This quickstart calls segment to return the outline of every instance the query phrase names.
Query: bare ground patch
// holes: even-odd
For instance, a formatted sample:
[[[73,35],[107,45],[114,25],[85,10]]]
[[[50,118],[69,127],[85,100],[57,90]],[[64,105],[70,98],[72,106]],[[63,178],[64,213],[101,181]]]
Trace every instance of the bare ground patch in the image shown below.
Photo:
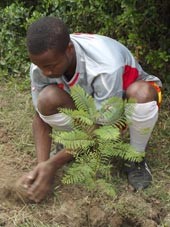
[[[79,186],[67,186],[61,184],[61,178],[64,172],[64,168],[58,171],[54,187],[54,192],[44,201],[40,204],[31,203],[26,201],[19,197],[14,187],[16,179],[31,168],[35,164],[34,149],[31,133],[31,119],[33,114],[31,100],[29,91],[21,92],[16,86],[2,86],[0,96],[0,194],[0,226],[11,227],[87,227],[131,227],[135,226],[148,227],[161,226],[159,227],[170,226],[170,181],[169,170],[170,144],[168,130],[170,133],[170,122],[167,120],[168,112],[166,105],[166,99],[162,109],[161,117],[148,148],[149,153],[148,157],[152,170],[154,178],[153,185],[143,192],[135,193],[129,188],[125,177],[116,173],[114,180],[117,193],[116,198],[109,198],[102,195],[95,194],[91,194],[83,188]]]

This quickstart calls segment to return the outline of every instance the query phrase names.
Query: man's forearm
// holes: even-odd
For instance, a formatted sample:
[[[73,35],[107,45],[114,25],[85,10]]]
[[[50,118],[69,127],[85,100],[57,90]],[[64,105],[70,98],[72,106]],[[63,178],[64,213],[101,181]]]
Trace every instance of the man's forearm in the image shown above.
[[[73,156],[70,154],[68,150],[64,149],[60,150],[62,151],[57,152],[57,154],[49,158],[51,159],[48,160],[48,164],[49,163],[53,166],[54,170],[56,170],[63,166],[65,164],[72,160],[73,160]]]
[[[39,116],[37,112],[33,120],[33,134],[35,142],[35,146],[36,150],[37,158],[38,163],[44,161],[48,160],[51,148],[51,144],[52,140],[50,134],[52,133],[52,129],[49,125],[42,121],[42,120]]]

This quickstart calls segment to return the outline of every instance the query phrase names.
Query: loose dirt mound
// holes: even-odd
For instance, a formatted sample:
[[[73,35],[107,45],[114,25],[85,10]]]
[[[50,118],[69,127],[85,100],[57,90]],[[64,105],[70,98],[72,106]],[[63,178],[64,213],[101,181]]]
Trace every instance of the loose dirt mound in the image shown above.
[[[61,184],[61,179],[64,169],[57,172],[56,181],[53,194],[49,196],[46,200],[39,204],[32,203],[25,200],[21,197],[16,190],[15,185],[16,180],[25,172],[29,171],[35,163],[34,156],[34,148],[31,133],[31,119],[33,114],[31,106],[32,106],[29,93],[20,92],[13,87],[11,89],[4,86],[1,87],[0,100],[0,161],[0,226],[11,227],[105,227],[143,227],[170,226],[169,221],[170,211],[169,200],[170,190],[168,192],[170,179],[169,174],[169,170],[170,140],[169,142],[170,123],[166,121],[162,120],[168,117],[166,107],[162,115],[162,119],[158,125],[153,138],[149,145],[148,150],[152,151],[148,158],[151,165],[154,177],[153,185],[143,192],[134,193],[128,187],[126,178],[121,176],[117,172],[114,179],[117,194],[115,198],[109,198],[94,193],[92,194],[88,192],[83,188],[79,186],[65,186]],[[154,151],[158,147],[161,152]]]
[[[4,152],[0,154],[1,161],[0,166],[0,203],[2,204],[0,208],[1,211],[0,216],[0,226],[25,226],[44,226],[51,226],[76,227],[87,226],[102,227],[106,226],[118,227],[124,226],[128,227],[135,226],[156,226],[159,221],[160,210],[152,207],[152,204],[148,203],[139,195],[135,195],[134,193],[127,190],[118,197],[114,199],[92,195],[82,188],[77,186],[61,186],[60,178],[62,175],[62,170],[59,171],[56,180],[56,184],[57,190],[53,190],[57,193],[49,197],[41,204],[32,204],[23,198],[19,192],[16,189],[15,185],[16,181],[23,171],[21,166],[27,161],[27,163],[31,163],[31,157],[27,156],[23,156],[23,160],[22,164],[17,162],[19,161],[16,152],[11,153],[14,148],[5,139],[4,148]]]

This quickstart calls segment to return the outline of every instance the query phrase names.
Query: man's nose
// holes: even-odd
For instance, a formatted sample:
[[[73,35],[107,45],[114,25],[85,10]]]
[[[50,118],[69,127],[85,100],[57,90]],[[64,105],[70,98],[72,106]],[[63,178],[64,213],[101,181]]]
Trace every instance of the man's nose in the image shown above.
[[[52,75],[52,71],[50,70],[43,70],[43,74],[46,76],[48,76]]]

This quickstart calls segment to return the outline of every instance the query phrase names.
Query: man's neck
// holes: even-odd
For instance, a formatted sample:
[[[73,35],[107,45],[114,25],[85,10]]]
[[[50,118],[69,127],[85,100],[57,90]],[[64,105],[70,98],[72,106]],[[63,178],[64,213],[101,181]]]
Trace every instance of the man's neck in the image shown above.
[[[76,54],[74,49],[74,54],[69,68],[68,69],[64,74],[65,77],[67,81],[70,81],[73,77],[75,73],[77,61],[76,63]]]

